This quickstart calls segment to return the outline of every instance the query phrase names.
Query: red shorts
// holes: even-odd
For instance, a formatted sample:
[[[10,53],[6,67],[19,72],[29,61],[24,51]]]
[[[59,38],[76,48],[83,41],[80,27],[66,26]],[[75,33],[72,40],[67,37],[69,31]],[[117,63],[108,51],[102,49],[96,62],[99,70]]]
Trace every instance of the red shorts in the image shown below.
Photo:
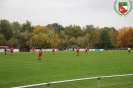
[[[42,54],[39,54],[39,57],[42,57]]]

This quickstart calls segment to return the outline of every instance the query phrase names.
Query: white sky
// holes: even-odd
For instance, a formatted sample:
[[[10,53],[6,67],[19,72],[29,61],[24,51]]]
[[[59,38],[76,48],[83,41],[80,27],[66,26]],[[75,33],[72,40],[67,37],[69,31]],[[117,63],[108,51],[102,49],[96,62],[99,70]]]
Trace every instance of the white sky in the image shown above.
[[[0,20],[5,19],[11,22],[15,22],[17,21],[22,24],[26,22],[26,20],[30,21],[32,24],[33,25],[41,25],[45,26],[48,24],[57,23],[65,27],[65,26],[74,25],[78,25],[81,27],[92,24],[96,27],[114,27],[117,29],[124,27],[131,26],[133,27],[133,11],[132,11],[126,16],[127,17],[118,15],[114,10],[114,3],[116,0],[0,0]],[[123,1],[129,2],[130,1],[128,0],[117,0],[117,2],[117,3]],[[130,6],[128,2],[128,8],[130,8]]]

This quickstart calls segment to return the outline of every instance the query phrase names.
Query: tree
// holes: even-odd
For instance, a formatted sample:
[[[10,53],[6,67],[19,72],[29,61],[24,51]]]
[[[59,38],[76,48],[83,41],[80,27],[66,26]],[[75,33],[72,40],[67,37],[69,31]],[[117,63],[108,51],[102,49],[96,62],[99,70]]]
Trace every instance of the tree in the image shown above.
[[[110,27],[103,27],[109,31],[109,32],[111,43],[111,47],[117,47],[117,42],[118,30],[117,30],[113,27],[108,28]]]
[[[58,47],[60,50],[64,50],[69,48],[69,42],[68,38],[61,40],[58,45]]]
[[[65,37],[65,33],[63,29],[60,34],[60,39],[62,39],[60,40],[65,39],[66,35]]]
[[[2,46],[6,44],[6,42],[4,38],[4,35],[0,33],[0,46]]]
[[[13,35],[15,39],[17,39],[19,34],[21,30],[22,29],[20,24],[18,22],[14,22],[12,23],[13,31]]]
[[[90,47],[96,46],[95,45],[95,43],[99,42],[99,36],[100,28],[99,27],[95,27],[92,25],[85,25],[87,26],[83,27],[83,33],[85,36],[88,32],[89,36],[89,40],[88,38],[89,42],[88,40],[89,46]]]
[[[27,31],[31,33],[32,33],[32,32],[34,28],[35,27],[31,26],[31,22],[27,21],[25,22],[27,23],[23,23],[22,26],[21,32],[23,32]]]
[[[109,31],[110,36],[111,40],[111,46],[113,47],[117,47],[117,42],[118,30],[114,29],[116,28],[111,27]]]
[[[14,38],[11,38],[11,39],[7,41],[7,45],[10,47],[15,47],[13,48],[18,47],[18,40]]]
[[[57,47],[60,40],[59,41],[58,34],[54,33],[53,30],[52,31],[49,27],[45,26],[38,26],[40,25],[36,26],[34,30],[33,31],[33,35],[34,35],[30,40],[30,47],[31,47],[35,46],[33,47],[44,48],[48,48]]]
[[[72,47],[70,48],[78,46],[77,39],[78,38],[73,37],[69,40],[69,44],[70,46],[68,47]]]
[[[77,40],[77,46],[75,47],[85,47],[83,46],[85,41],[85,38],[81,37],[78,37]]]
[[[89,47],[91,45],[89,44],[90,34],[88,33],[86,33],[84,37],[85,41],[84,39],[84,45],[83,46],[85,47]]]
[[[100,37],[98,38],[100,38],[98,43],[96,44],[97,48],[106,48],[104,47],[109,48],[111,47],[111,42],[109,32],[107,29],[103,28],[102,28],[100,32]]]
[[[48,24],[47,27],[48,27],[54,31],[55,32],[59,34],[60,36],[61,31],[64,30],[64,27],[61,25],[57,23],[52,23],[54,24]]]
[[[81,28],[79,27],[81,26],[77,26],[73,25],[75,26],[69,25],[71,26],[65,27],[64,33],[65,31],[65,34],[69,36],[69,39],[73,37],[77,38],[78,37],[83,36],[83,32]]]
[[[133,28],[131,27],[124,27],[120,29],[118,33],[119,33],[117,38],[118,42],[117,41],[118,46],[127,47],[133,47]]]
[[[10,40],[11,37],[12,39],[13,33],[12,28],[10,23],[8,22],[10,21],[5,20],[1,20],[0,23],[0,33],[4,34],[5,41],[6,40]]]
[[[33,35],[30,33],[26,31],[27,32],[21,32],[18,37],[18,42],[19,46],[27,46],[27,44],[26,44],[30,39]]]
[[[30,46],[33,47],[34,46],[38,48],[48,48],[52,46],[52,43],[47,34],[41,33],[41,32],[33,36],[30,40]]]
[[[69,26],[65,27],[64,33],[65,33],[65,41],[69,42],[67,44],[69,44],[67,45],[67,48],[70,48],[70,47],[72,48],[72,47],[83,46],[81,44],[79,44],[79,42],[82,43],[79,41],[79,42],[77,42],[78,41],[77,39],[78,39],[78,37],[83,37],[83,32],[82,29],[80,28],[80,26],[76,26],[76,25],[69,25]],[[79,38],[80,41],[80,38]],[[66,44],[65,44],[66,45]]]
[[[83,28],[84,32],[84,34],[85,36],[87,32],[90,36],[89,39],[89,43],[94,43],[95,42],[94,38],[96,35],[94,31],[95,31],[95,29],[93,25],[87,25]]]

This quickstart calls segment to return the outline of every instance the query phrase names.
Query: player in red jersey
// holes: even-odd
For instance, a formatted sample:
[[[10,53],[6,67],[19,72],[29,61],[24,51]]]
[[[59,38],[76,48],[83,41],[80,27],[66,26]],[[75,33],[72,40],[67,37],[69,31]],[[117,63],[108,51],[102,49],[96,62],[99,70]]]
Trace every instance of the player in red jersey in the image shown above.
[[[7,53],[7,47],[4,47],[4,52],[6,56]]]
[[[54,55],[55,49],[56,48],[52,48],[53,55]]]
[[[85,53],[88,53],[88,48],[86,46],[85,51]]]
[[[35,51],[35,47],[32,47],[32,53],[36,52]]]
[[[13,55],[13,51],[14,49],[13,47],[10,49],[11,55]]]
[[[41,60],[42,58],[42,50],[40,49],[38,54],[39,54],[38,60]]]
[[[79,52],[80,48],[78,46],[76,50],[76,55],[79,56]]]

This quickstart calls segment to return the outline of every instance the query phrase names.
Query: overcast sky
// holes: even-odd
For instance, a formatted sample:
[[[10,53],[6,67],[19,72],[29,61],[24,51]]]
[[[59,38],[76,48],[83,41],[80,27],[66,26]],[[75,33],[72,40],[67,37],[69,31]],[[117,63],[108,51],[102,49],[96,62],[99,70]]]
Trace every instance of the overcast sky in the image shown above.
[[[15,22],[17,21],[22,24],[26,22],[26,20],[30,21],[32,24],[33,25],[38,25],[45,26],[48,24],[57,23],[65,27],[65,26],[74,25],[74,24],[79,26],[82,27],[92,24],[96,27],[114,27],[117,29],[121,28],[125,26],[132,26],[133,28],[133,11],[132,11],[126,16],[127,17],[118,15],[114,10],[114,3],[116,0],[0,0],[0,19],[5,19],[11,22]],[[129,2],[129,0],[117,0],[117,2],[117,3],[123,1]],[[128,3],[128,8],[130,8],[130,3]]]

